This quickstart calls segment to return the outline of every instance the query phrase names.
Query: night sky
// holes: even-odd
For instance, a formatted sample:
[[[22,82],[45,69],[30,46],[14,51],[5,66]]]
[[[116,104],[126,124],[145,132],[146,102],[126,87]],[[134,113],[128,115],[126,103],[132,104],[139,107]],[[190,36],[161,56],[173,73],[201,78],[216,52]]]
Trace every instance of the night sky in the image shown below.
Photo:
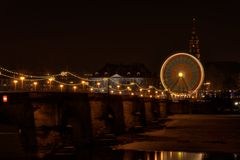
[[[202,3],[182,1],[177,3],[173,1],[162,3],[148,0],[142,1],[137,0],[117,1],[119,0],[105,1],[57,1],[53,0],[49,1],[40,0],[24,1],[18,0],[12,1],[0,1],[0,51],[1,55],[0,64],[6,68],[26,72],[56,72],[67,69],[73,71],[84,73],[91,72],[99,69],[106,63],[121,63],[125,64],[134,63],[143,63],[152,71],[158,72],[163,61],[171,54],[177,52],[183,52],[188,50],[188,41],[190,37],[192,18],[197,17],[197,29],[200,40],[201,57],[203,61],[235,61],[240,62],[240,23],[238,5],[230,1],[223,3]]]

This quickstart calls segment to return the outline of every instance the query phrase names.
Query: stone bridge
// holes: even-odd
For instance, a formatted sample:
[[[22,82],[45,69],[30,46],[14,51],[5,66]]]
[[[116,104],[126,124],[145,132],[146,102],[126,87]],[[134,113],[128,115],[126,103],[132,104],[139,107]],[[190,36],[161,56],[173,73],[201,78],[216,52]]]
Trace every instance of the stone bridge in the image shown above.
[[[0,138],[5,140],[14,138],[19,141],[12,145],[22,146],[25,151],[32,153],[41,150],[47,149],[59,144],[66,144],[68,143],[77,146],[88,143],[99,137],[109,134],[119,135],[128,132],[132,132],[141,130],[147,127],[153,126],[161,120],[165,118],[167,114],[176,113],[191,113],[191,108],[189,104],[185,102],[179,103],[170,102],[172,101],[147,98],[142,98],[131,96],[123,96],[104,94],[75,93],[71,92],[67,93],[61,92],[2,92],[0,95],[0,131],[5,137]],[[6,152],[9,150],[5,147]]]

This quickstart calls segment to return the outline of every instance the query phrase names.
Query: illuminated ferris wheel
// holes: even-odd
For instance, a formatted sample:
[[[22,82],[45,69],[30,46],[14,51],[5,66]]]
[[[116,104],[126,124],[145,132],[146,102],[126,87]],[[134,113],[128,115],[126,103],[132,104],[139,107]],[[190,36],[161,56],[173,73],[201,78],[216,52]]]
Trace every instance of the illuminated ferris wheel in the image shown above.
[[[187,95],[191,95],[197,92],[201,85],[202,85],[204,78],[204,70],[202,66],[202,65],[198,59],[191,55],[186,53],[177,53],[167,58],[167,59],[163,64],[160,73],[161,82],[162,82],[164,88],[173,95],[183,95],[181,96]]]

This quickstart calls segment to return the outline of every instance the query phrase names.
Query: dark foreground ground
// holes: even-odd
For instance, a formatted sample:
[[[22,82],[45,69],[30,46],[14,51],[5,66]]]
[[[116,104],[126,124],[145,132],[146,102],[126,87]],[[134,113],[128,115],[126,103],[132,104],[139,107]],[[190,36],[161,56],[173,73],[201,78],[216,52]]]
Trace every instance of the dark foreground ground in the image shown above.
[[[163,129],[158,129],[152,130],[137,134],[135,137],[130,137],[132,138],[132,142],[126,144],[115,146],[114,149],[126,150],[147,151],[176,151],[199,152],[213,152],[236,153],[240,153],[240,115],[173,115],[168,117],[168,118]]]

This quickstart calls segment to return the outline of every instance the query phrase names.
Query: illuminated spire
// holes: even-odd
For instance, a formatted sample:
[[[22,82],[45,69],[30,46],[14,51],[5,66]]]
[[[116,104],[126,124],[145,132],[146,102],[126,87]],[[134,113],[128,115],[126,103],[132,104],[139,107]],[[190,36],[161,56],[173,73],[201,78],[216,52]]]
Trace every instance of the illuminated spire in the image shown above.
[[[192,23],[192,28],[191,37],[189,41],[189,53],[193,55],[197,58],[200,59],[200,53],[199,44],[199,40],[198,36],[196,32],[196,18],[193,18]]]

